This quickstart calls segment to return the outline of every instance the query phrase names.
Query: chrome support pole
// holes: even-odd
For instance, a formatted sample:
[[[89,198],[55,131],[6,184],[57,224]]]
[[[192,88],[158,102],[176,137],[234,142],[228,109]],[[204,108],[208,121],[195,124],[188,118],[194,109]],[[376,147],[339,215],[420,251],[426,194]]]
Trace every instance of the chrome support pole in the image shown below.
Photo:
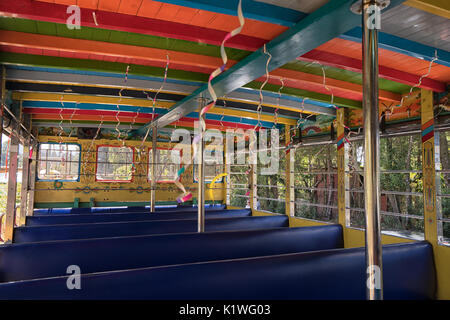
[[[37,151],[38,145],[35,141],[32,145],[32,150],[30,162],[29,175],[29,191],[27,207],[27,216],[33,216],[34,214],[34,203],[35,189],[37,162]]]
[[[155,126],[152,130],[152,158],[151,185],[151,206],[150,211],[155,213],[156,193],[156,184],[157,186],[156,177],[156,167],[157,159],[157,129]]]
[[[200,139],[198,143],[198,232],[200,233],[205,231],[205,175],[204,152],[204,137],[205,131],[201,124],[203,121],[201,113],[202,108],[204,107],[204,103],[203,98],[200,102],[199,115],[199,131]]]
[[[18,159],[19,147],[19,130],[20,126],[18,122],[15,129],[12,129],[10,144],[9,159],[9,172],[7,190],[7,194],[6,213],[4,231],[4,236],[3,240],[7,243],[11,243],[13,240],[13,233],[15,225],[16,219],[16,202],[17,180]]]
[[[374,0],[363,0],[362,11],[362,18],[363,30],[362,41],[363,73],[363,110],[364,132],[364,148],[365,152],[364,171],[365,204],[366,218],[366,230],[365,234],[366,246],[366,265],[367,279],[366,283],[367,291],[367,299],[372,300],[383,300],[382,259],[381,235],[380,220],[380,208],[379,167],[379,128],[378,93],[378,33],[376,19],[379,18],[380,7],[378,1]]]

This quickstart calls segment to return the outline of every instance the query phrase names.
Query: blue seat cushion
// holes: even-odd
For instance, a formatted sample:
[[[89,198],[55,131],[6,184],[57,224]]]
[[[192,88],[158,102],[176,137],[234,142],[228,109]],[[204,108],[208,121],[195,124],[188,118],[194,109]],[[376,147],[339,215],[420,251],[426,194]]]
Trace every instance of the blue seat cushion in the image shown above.
[[[280,228],[245,231],[236,231],[159,235],[96,239],[11,244],[0,247],[0,282],[5,282],[66,275],[67,266],[76,263],[84,273],[88,273],[155,266],[258,256],[326,249],[341,248],[343,244],[342,235],[342,228],[339,224],[326,226],[291,228]]]
[[[365,248],[359,248],[330,250],[261,257],[147,268],[134,270],[81,275],[81,290],[67,290],[67,276],[37,280],[30,280],[0,284],[0,299],[111,299],[216,300],[268,299],[281,300],[365,299],[366,295]],[[383,246],[384,299],[434,299],[436,292],[436,278],[431,244],[424,242],[402,244]]]
[[[81,208],[58,208],[38,209],[34,209],[34,215],[62,214],[78,214],[101,213],[130,212],[146,212],[150,211],[150,206],[126,206],[124,207],[103,207]],[[191,206],[182,205],[178,206],[165,206],[155,207],[156,212],[169,211],[191,211],[193,212],[197,210],[197,206]],[[205,210],[223,210],[227,207],[224,205],[205,205]]]

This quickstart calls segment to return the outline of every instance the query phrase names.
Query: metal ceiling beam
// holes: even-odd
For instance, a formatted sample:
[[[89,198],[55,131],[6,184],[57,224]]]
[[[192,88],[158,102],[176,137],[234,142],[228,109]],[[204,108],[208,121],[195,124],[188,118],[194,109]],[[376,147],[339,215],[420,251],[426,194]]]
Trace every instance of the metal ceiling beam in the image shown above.
[[[354,0],[336,0],[328,3],[306,17],[291,28],[267,44],[267,51],[273,56],[269,66],[269,71],[276,69],[332,39],[361,24],[359,16],[352,13],[350,7]],[[267,56],[260,48],[211,81],[218,97],[225,95],[264,75]],[[206,84],[171,108],[167,114],[145,126],[145,130],[149,126],[163,127],[191,112],[198,109],[198,99],[203,98],[212,100]],[[393,0],[389,9],[403,2],[402,0]]]

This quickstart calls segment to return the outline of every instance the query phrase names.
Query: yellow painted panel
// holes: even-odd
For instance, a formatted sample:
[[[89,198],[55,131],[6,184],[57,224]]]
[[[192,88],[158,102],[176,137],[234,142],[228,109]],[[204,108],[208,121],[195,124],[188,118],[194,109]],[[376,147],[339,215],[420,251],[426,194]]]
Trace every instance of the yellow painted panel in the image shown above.
[[[289,217],[289,226],[292,227],[302,227],[317,226],[328,225],[327,223],[314,221],[312,220],[304,219],[296,217]]]
[[[271,216],[278,215],[278,214],[267,212],[260,211],[252,209],[252,216]]]
[[[81,174],[79,182],[63,182],[63,187],[59,190],[55,190],[54,181],[37,181],[35,187],[37,189],[35,193],[35,202],[73,202],[75,198],[79,198],[81,202],[89,202],[92,197],[97,202],[137,202],[150,201],[150,190],[137,190],[138,186],[144,189],[150,189],[150,183],[147,179],[148,166],[147,163],[147,152],[143,153],[141,157],[141,161],[142,165],[139,165],[137,152],[135,151],[134,159],[136,166],[136,175],[143,175],[141,176],[134,176],[132,181],[128,182],[104,182],[95,180],[96,164],[96,154],[94,153],[85,159],[83,152],[81,158]],[[169,190],[156,190],[156,201],[175,201],[181,192],[173,183],[159,183],[157,186]],[[193,182],[193,168],[192,166],[181,176],[181,181],[185,187],[193,193],[194,198],[197,198],[198,184]],[[92,140],[88,139],[68,138],[63,137],[63,142],[68,142],[77,143],[82,146],[82,150],[88,150]],[[121,146],[123,141],[101,139],[94,142],[91,150],[95,151],[99,145],[106,145]],[[221,188],[213,190],[213,196],[215,201],[222,202],[224,193],[222,189],[224,184],[222,183],[216,183],[214,188]],[[39,141],[44,142],[60,142],[59,138],[52,136],[39,136]],[[126,141],[125,146],[138,147],[141,145],[141,141]],[[170,143],[158,142],[158,147],[169,148],[175,145]],[[210,192],[206,192],[206,200],[213,200],[210,196]],[[146,142],[143,146],[150,148],[152,143]],[[94,175],[89,176],[83,175],[83,173],[91,173]],[[85,163],[86,160],[93,163]],[[106,188],[110,190],[100,190]]]
[[[441,16],[445,18],[450,19],[450,2],[447,0],[409,0],[404,2],[404,4],[433,14]]]

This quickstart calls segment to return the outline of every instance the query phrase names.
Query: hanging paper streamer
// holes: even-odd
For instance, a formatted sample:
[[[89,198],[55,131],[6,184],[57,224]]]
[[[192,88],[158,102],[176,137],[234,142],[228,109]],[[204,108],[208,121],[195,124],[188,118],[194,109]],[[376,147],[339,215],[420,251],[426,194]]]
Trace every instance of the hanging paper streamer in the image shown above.
[[[262,92],[264,87],[267,83],[270,77],[268,66],[273,56],[267,51],[266,44],[264,44],[263,49],[264,54],[268,56],[266,63],[265,70],[266,77],[264,82],[262,84],[259,89],[259,103],[257,109],[257,123],[251,132],[254,138],[250,138],[249,148],[250,158],[250,162],[253,163],[253,159],[256,141],[256,129],[260,126],[261,122],[261,117],[263,100],[263,96]],[[247,197],[250,193],[251,184],[249,185],[249,189],[246,194]],[[278,94],[281,95],[281,91],[281,87]],[[283,80],[281,80],[283,85],[284,86]],[[245,173],[248,174],[249,170]]]
[[[75,108],[72,113],[70,117],[69,116],[69,120],[70,132],[68,137],[69,139],[72,135],[74,130],[73,129],[72,124],[72,120],[75,114],[77,109]],[[76,104],[78,105],[78,101]]]
[[[418,83],[411,87],[408,95],[402,97],[402,98],[399,105],[395,106],[398,107],[402,107],[403,105],[404,99],[409,97],[412,95],[412,91],[416,88],[420,87],[423,79],[428,77],[431,72],[431,69],[433,64],[438,58],[437,54],[437,50],[435,50],[435,54],[433,58],[430,62],[427,73],[421,76],[419,79]]]
[[[94,11],[92,13],[94,22],[96,26],[99,26],[97,21],[96,14]]]
[[[160,87],[155,94],[154,98],[150,99],[148,93],[144,91],[146,95],[148,100],[153,100],[152,105],[152,121],[154,121],[155,117],[155,109],[156,105],[157,97],[162,90],[167,80],[168,69],[169,67],[170,62],[170,58],[168,54],[166,54],[166,64],[164,72],[164,76],[163,81]],[[141,162],[141,153],[145,151],[144,144],[149,134],[151,127],[149,126],[139,148],[138,149],[138,155],[139,159],[138,162]]]
[[[127,83],[128,75],[130,66],[128,65],[126,69],[125,77],[124,82],[124,86],[120,89],[119,94],[119,102],[116,106],[117,106],[117,112],[115,116],[117,123],[115,129],[116,130],[118,134],[117,139],[118,140],[120,141],[121,133],[119,129],[120,123],[121,123],[119,117],[120,111],[121,113],[119,103],[120,103],[122,99],[122,92],[125,88]],[[122,146],[126,145],[125,144],[125,136],[122,142]]]
[[[212,101],[207,105],[201,109],[199,117],[200,121],[200,129],[202,133],[206,129],[206,124],[204,120],[204,116],[208,111],[214,107],[217,100],[217,96],[213,88],[212,84],[212,80],[216,77],[223,72],[226,66],[228,59],[225,49],[225,42],[227,41],[241,32],[244,25],[245,21],[242,10],[242,0],[239,0],[237,12],[238,17],[240,25],[239,27],[233,30],[226,35],[221,43],[220,52],[223,64],[218,68],[213,71],[210,75],[208,81],[208,91],[211,97]],[[179,180],[181,178],[181,174],[188,168],[189,168],[195,158],[196,158],[198,150],[197,144],[201,139],[201,134],[195,136],[193,140],[193,155],[191,161],[189,165],[184,165],[177,173],[174,180],[178,188],[183,192],[177,199],[179,203],[187,201],[186,199],[192,199],[192,194],[186,191],[184,187]]]
[[[215,185],[216,182],[223,177],[227,176],[227,173],[222,173],[218,175],[210,182],[209,189],[210,197],[212,200],[214,205],[214,192],[213,192]]]
[[[87,151],[85,152],[84,157],[83,169],[86,174],[86,167],[89,160],[89,156],[92,151],[93,147],[94,147],[94,143],[98,136],[101,130],[103,123],[104,116],[102,114],[101,116],[101,120],[98,127],[95,135],[91,141],[90,145]]]

